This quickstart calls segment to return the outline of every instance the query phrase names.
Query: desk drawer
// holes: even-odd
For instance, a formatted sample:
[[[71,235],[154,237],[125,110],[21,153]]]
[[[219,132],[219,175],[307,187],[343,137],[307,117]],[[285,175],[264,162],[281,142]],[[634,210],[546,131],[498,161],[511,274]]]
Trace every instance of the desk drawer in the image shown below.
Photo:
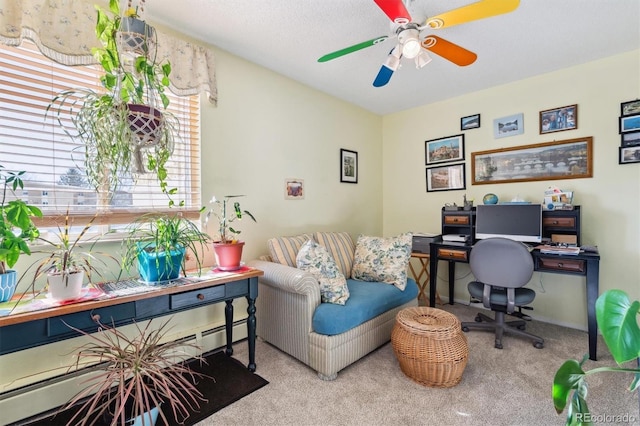
[[[552,271],[572,272],[577,273],[584,274],[586,267],[586,261],[578,259],[572,259],[549,257],[538,257],[538,266],[537,270],[543,271],[545,270]]]
[[[469,225],[470,221],[470,216],[468,215],[451,215],[447,214],[443,216],[443,220],[445,225]]]
[[[181,309],[203,304],[214,302],[212,301],[223,299],[225,296],[225,285],[219,285],[217,286],[176,294],[170,295],[170,309]]]
[[[453,260],[467,262],[468,260],[468,250],[461,250],[446,248],[438,248],[438,259],[447,260]]]
[[[561,228],[576,229],[576,218],[572,216],[558,216],[556,217],[547,217],[543,218],[543,226],[547,228]]]
[[[136,315],[134,303],[127,303],[125,304],[95,309],[90,311],[75,313],[47,319],[47,336],[51,337],[55,336],[59,336],[76,332],[69,328],[67,324],[84,331],[91,332],[97,331],[97,325],[93,318],[108,326],[117,325],[122,323],[131,321]]]

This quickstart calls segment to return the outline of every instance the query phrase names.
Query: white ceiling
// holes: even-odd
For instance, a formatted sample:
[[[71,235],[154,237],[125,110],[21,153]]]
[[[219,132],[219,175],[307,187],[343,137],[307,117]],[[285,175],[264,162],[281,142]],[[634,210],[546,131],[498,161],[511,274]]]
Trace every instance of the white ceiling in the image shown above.
[[[435,54],[430,64],[417,70],[412,61],[406,60],[387,85],[380,88],[373,87],[372,82],[396,40],[391,39],[379,44],[324,63],[317,63],[319,56],[380,36],[389,35],[390,21],[372,0],[148,0],[143,18],[170,27],[297,81],[381,115],[388,114],[602,58],[640,48],[640,0],[522,0],[514,12],[430,32],[476,53],[479,58],[471,66],[459,67]],[[409,0],[408,9],[415,21],[469,4],[475,0]],[[629,94],[638,98],[638,93]]]

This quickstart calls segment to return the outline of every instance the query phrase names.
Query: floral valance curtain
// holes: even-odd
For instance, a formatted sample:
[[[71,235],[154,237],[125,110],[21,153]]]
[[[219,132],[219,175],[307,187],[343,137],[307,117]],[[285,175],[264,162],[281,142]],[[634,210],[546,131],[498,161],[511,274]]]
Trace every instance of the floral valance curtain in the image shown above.
[[[33,41],[44,55],[59,63],[67,65],[84,65],[96,63],[91,53],[91,48],[100,45],[95,34],[95,26],[97,15],[94,4],[99,4],[106,9],[108,5],[108,0],[0,0],[0,43],[16,46],[25,38]],[[156,28],[158,43],[157,58],[170,60],[172,68],[172,91],[179,95],[191,95],[204,91],[208,93],[209,99],[212,103],[217,104],[217,91],[215,75],[215,61],[213,52],[206,48],[169,35]]]

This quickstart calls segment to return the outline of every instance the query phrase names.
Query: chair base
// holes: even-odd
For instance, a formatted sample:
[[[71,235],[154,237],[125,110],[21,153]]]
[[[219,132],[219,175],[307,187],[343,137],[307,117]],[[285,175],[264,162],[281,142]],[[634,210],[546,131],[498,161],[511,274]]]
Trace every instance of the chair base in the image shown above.
[[[463,322],[461,327],[464,332],[474,329],[495,330],[495,348],[502,349],[502,337],[505,332],[523,337],[529,338],[533,340],[533,346],[538,349],[544,348],[544,340],[541,338],[525,331],[526,322],[522,320],[505,322],[505,312],[495,311],[495,319],[488,316],[482,313],[478,313],[474,322]]]

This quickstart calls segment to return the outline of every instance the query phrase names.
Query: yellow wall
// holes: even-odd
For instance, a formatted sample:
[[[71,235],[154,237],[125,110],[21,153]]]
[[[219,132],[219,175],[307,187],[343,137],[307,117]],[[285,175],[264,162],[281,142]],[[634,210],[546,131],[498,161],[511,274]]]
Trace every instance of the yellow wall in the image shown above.
[[[440,232],[441,208],[445,203],[455,202],[460,205],[465,194],[479,203],[485,193],[496,193],[502,201],[509,201],[517,196],[531,202],[542,202],[543,190],[552,185],[574,192],[574,203],[582,206],[582,244],[598,245],[602,258],[600,266],[600,291],[616,288],[626,290],[633,299],[640,299],[640,221],[638,217],[640,206],[640,164],[618,165],[620,103],[640,98],[640,51],[635,51],[597,61],[390,115],[383,117],[383,207],[384,233],[390,235],[405,231]],[[471,185],[471,152],[576,138],[593,136],[593,178],[535,182]],[[532,316],[586,330],[586,294],[583,278],[536,272],[530,284],[537,293]],[[465,134],[466,191],[426,192],[424,156],[424,141],[461,133]],[[578,125],[576,130],[539,135],[539,111],[573,104],[578,104]],[[496,139],[493,135],[493,119],[524,113],[524,134]],[[456,267],[456,300],[469,301],[466,285],[470,277],[467,264]],[[460,132],[460,117],[481,113],[481,128]],[[447,295],[447,266],[442,262],[439,271],[438,289],[441,295]],[[425,87],[425,99],[429,91]]]

